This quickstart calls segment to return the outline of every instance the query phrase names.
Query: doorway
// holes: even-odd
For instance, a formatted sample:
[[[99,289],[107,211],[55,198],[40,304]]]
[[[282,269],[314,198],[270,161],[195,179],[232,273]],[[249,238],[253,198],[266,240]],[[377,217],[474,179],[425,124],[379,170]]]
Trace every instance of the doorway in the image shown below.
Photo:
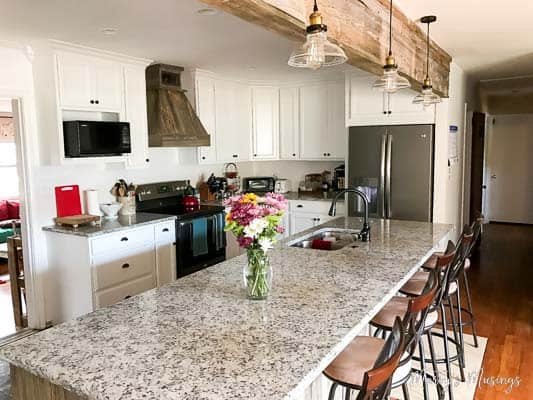
[[[487,186],[486,205],[487,219],[493,222],[505,222],[510,223],[533,224],[533,156],[533,114],[522,114],[518,115],[501,115],[490,117],[487,131],[486,182]]]
[[[18,145],[20,141],[18,137],[17,110],[13,110],[13,99],[5,98],[0,98],[0,341],[16,334],[27,327],[27,319],[26,294],[24,274],[24,258],[22,249],[20,200],[22,184],[21,180]]]
[[[472,133],[471,156],[470,183],[470,188],[469,221],[471,223],[482,215],[483,205],[483,200],[485,188],[484,183],[484,174],[485,134],[485,126],[486,116],[484,113],[474,112],[472,116]]]

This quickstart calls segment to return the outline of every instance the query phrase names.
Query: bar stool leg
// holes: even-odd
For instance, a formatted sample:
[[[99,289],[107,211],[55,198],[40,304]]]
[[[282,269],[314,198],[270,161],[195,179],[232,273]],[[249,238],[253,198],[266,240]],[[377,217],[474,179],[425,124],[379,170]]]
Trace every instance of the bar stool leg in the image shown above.
[[[454,306],[453,301],[453,294],[452,296],[448,296],[446,300],[447,300],[450,311],[451,324],[453,332],[456,349],[459,368],[460,369],[461,381],[464,382],[466,381],[465,376],[461,353],[462,354],[460,339],[457,330],[457,324],[455,318]]]
[[[405,384],[402,384],[402,390],[404,398],[404,400],[410,400],[410,397],[408,389],[407,383],[403,383]]]
[[[426,372],[425,369],[425,358],[422,341],[420,340],[418,344],[420,356],[421,371],[424,395],[424,400],[429,400],[429,396]]]
[[[328,398],[328,400],[334,400],[335,396],[335,393],[338,386],[338,383],[334,382],[331,386]]]
[[[478,347],[478,341],[477,337],[475,320],[472,306],[470,290],[469,289],[469,284],[468,280],[467,273],[464,269],[463,272],[463,281],[466,293],[468,310],[470,315],[471,321],[470,319],[470,324],[472,328],[472,332],[474,340],[474,345],[477,349]]]
[[[460,341],[461,353],[460,357],[462,361],[462,364],[465,368],[466,366],[464,354],[464,337],[462,319],[460,290],[459,287],[459,282],[457,282],[456,301],[457,301],[458,321],[459,335]]]
[[[350,400],[351,393],[351,389],[347,387],[345,389],[345,400]]]
[[[447,372],[449,398],[449,400],[454,400],[453,391],[453,383],[451,371],[451,367],[449,359],[449,351],[447,331],[447,325],[445,307],[442,301],[440,306],[441,312],[442,330],[444,347],[446,368]]]
[[[427,331],[426,335],[428,340],[429,347],[431,360],[435,379],[435,383],[437,388],[438,398],[440,400],[444,400],[444,391],[441,383],[440,382],[440,373],[436,361],[436,357],[432,335],[430,331]]]

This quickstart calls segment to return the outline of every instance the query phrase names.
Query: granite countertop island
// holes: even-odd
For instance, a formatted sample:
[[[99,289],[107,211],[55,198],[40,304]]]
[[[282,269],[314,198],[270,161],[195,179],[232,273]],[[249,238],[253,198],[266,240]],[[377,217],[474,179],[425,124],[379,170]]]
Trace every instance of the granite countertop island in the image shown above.
[[[175,220],[176,216],[161,214],[137,212],[136,214],[129,216],[123,216],[119,215],[117,219],[107,219],[102,217],[100,225],[94,224],[87,225],[74,228],[56,225],[46,226],[42,228],[44,231],[90,237],[106,234],[118,231],[166,221]]]
[[[347,344],[360,333],[368,322],[430,255],[448,239],[451,225],[389,220],[371,220],[372,241],[334,251],[325,251],[288,247],[287,242],[281,243],[269,253],[274,272],[272,293],[266,302],[246,300],[241,285],[244,256],[235,258],[145,293],[18,341],[1,349],[0,356],[15,367],[45,379],[74,393],[81,399],[217,400],[230,399],[262,400],[293,399],[300,395]],[[359,229],[362,222],[357,218],[339,218],[290,238],[302,237],[319,228],[328,227]]]

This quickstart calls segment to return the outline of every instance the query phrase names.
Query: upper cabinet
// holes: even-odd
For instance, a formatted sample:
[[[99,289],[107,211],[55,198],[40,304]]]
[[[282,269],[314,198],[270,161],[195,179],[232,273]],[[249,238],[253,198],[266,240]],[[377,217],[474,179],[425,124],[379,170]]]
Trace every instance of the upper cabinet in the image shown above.
[[[345,155],[347,129],[344,124],[344,85],[341,81],[304,86],[300,88],[300,159],[343,159]]]
[[[118,112],[122,111],[123,95],[123,77],[121,65],[116,62],[100,59],[75,53],[59,52],[57,56],[57,66],[59,89],[59,105],[64,109],[87,110]]]
[[[212,77],[195,74],[195,91],[196,111],[199,118],[204,127],[210,136],[210,146],[205,146],[199,147],[198,154],[199,163],[204,164],[212,164],[217,162],[216,141],[216,117],[215,119],[216,109],[215,81]]]
[[[253,150],[252,159],[277,159],[279,155],[279,89],[272,87],[254,87],[252,90],[252,142]]]
[[[300,158],[299,147],[299,88],[297,88],[281,88],[279,92],[279,122],[280,138],[279,142],[280,152],[280,158],[286,160],[296,160]]]
[[[347,126],[391,125],[408,124],[428,124],[435,123],[435,106],[425,107],[420,105],[412,104],[412,99],[416,96],[416,92],[409,89],[401,90],[393,94],[386,94],[373,89],[372,86],[377,77],[373,76],[362,76],[358,74],[350,73],[346,73],[346,86],[345,90],[346,98],[346,111],[345,120]]]

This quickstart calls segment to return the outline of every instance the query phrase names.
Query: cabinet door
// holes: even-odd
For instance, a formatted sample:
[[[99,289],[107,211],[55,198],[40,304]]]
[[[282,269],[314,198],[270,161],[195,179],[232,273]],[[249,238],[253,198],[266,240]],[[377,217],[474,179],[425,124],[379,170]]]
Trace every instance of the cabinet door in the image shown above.
[[[319,159],[326,158],[327,152],[326,147],[328,144],[328,137],[327,133],[328,127],[328,109],[327,105],[328,97],[328,90],[327,85],[317,85],[307,86],[300,88],[300,157],[304,159]]]
[[[290,212],[290,234],[293,235],[315,226],[316,222],[316,215],[308,213],[302,213]]]
[[[91,106],[92,95],[91,72],[91,67],[88,58],[79,55],[61,53],[56,56],[57,65],[59,92],[59,103],[62,108],[87,108]]]
[[[215,83],[216,97],[216,134],[217,157],[220,162],[249,160],[250,156],[251,116],[250,89],[244,85],[223,81],[218,81]]]
[[[418,93],[409,89],[401,90],[390,96],[390,103],[389,108],[391,112],[388,115],[389,124],[430,124],[435,123],[435,106],[425,107],[419,104],[412,104],[413,99]]]
[[[213,78],[201,76],[197,76],[195,88],[196,88],[196,111],[204,127],[209,134],[211,141],[211,145],[199,147],[198,152],[198,160],[200,164],[212,164],[217,162],[216,139],[216,131],[215,84],[215,82]]]
[[[120,112],[122,108],[122,100],[123,96],[121,67],[118,63],[99,60],[93,60],[92,67],[93,94],[96,108],[111,111]]]
[[[373,89],[372,86],[376,78],[375,76],[360,76],[349,74],[346,75],[346,126],[369,125],[381,125],[387,123],[387,107],[386,96],[381,92]]]
[[[154,230],[156,257],[156,267],[157,285],[160,286],[176,280],[177,273],[176,268],[176,230],[175,221],[167,221],[155,225]]]
[[[344,82],[336,82],[328,84],[328,140],[326,142],[327,158],[333,158],[342,159],[346,156],[347,138],[347,130],[344,117],[345,113],[345,87]]]
[[[124,74],[125,98],[125,120],[130,123],[131,146],[131,152],[128,158],[128,165],[133,168],[149,166],[148,151],[148,138],[147,115],[146,97],[145,68],[140,66],[126,65],[123,70]]]
[[[226,240],[227,244],[226,249],[226,259],[228,260],[236,257],[245,253],[245,249],[241,248],[239,245],[235,236],[232,232],[226,232]]]
[[[265,87],[256,87],[252,89],[252,129],[253,159],[278,159],[279,124],[279,94],[277,88]]]
[[[280,105],[279,109],[280,121],[280,159],[293,160],[299,158],[299,88],[280,88],[279,99]]]

